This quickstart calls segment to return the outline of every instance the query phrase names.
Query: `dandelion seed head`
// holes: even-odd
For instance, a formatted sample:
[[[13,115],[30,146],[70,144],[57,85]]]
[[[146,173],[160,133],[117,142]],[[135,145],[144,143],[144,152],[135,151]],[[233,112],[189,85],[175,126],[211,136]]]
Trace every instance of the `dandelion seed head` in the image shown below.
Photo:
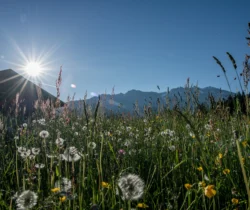
[[[35,167],[39,169],[46,167],[45,166],[45,164],[35,164]]]
[[[56,181],[55,186],[55,188],[60,188],[61,191],[68,192],[70,191],[72,187],[72,183],[70,179],[69,181],[69,179],[64,177],[65,178],[63,178],[60,180]]]
[[[61,158],[66,161],[70,162],[74,161],[75,162],[81,159],[81,156],[80,156],[78,151],[76,147],[71,147],[67,148],[64,152],[64,154],[62,154]]]
[[[32,191],[28,190],[24,191],[18,196],[18,197],[16,201],[17,209],[22,210],[20,209],[27,210],[25,209],[30,209],[36,205],[37,203],[37,198],[38,198],[37,194]]]
[[[39,135],[41,138],[45,138],[44,139],[49,137],[49,132],[45,130],[44,130],[40,132]]]
[[[33,148],[31,149],[32,153],[32,154],[37,155],[40,153],[40,148]]]
[[[57,138],[55,141],[56,145],[59,146],[63,146],[65,140],[61,138]]]
[[[133,174],[129,174],[127,175],[121,176],[118,180],[118,187],[122,194],[121,196],[123,200],[128,200],[133,201],[131,200],[136,200],[140,199],[143,195],[144,189],[144,181],[137,175]]]
[[[95,149],[96,147],[96,143],[94,142],[90,142],[89,141],[88,146],[90,149]]]

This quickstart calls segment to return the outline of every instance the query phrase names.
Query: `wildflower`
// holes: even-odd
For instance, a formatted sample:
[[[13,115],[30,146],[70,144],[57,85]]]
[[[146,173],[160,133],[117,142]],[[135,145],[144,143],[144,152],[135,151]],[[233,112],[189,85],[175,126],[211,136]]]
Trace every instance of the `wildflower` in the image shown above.
[[[237,205],[239,202],[239,200],[235,198],[231,198],[233,199],[231,200],[233,205]]]
[[[195,134],[192,132],[190,132],[189,135],[194,139],[195,138]]]
[[[95,149],[96,147],[96,143],[94,142],[90,142],[89,144],[88,142],[88,147],[91,149]]]
[[[199,171],[203,171],[203,168],[201,166],[196,169]]]
[[[24,159],[30,156],[31,152],[30,150],[25,151],[27,152],[23,152],[20,154],[23,159]]]
[[[66,201],[67,197],[65,196],[59,198],[60,202],[62,202]]]
[[[34,160],[36,156],[34,154],[30,154],[32,155],[29,155],[29,159],[32,160]]]
[[[45,119],[42,118],[42,119],[37,120],[38,123],[42,125],[45,125]]]
[[[125,150],[121,149],[119,151],[118,149],[118,154],[121,155],[125,155],[126,154]]]
[[[23,128],[27,128],[27,123],[23,123],[22,127],[23,125]]]
[[[82,130],[84,131],[87,130],[87,126],[83,126]]]
[[[24,147],[17,147],[19,153],[22,153],[27,151],[28,150]]]
[[[212,128],[213,127],[209,124],[207,124],[203,127],[207,130],[211,130]]]
[[[37,155],[40,153],[40,148],[33,148],[31,149],[32,153],[32,154]]]
[[[77,132],[75,132],[74,135],[77,136],[80,134]]]
[[[51,192],[56,193],[60,191],[60,187],[59,189],[58,187],[56,188],[51,189]]]
[[[204,191],[205,195],[206,196],[209,198],[211,198],[216,195],[216,190],[214,190],[214,185],[208,185],[205,189],[205,193]]]
[[[207,184],[203,181],[201,181],[197,184],[201,187],[204,188],[206,185]]]
[[[35,164],[35,167],[39,169],[46,167],[45,166],[45,164]]]
[[[44,130],[40,132],[39,135],[40,137],[44,138],[44,139],[49,137],[49,132]]]
[[[230,170],[228,169],[224,169],[223,171],[223,175],[224,173],[225,175],[230,173]]]
[[[222,153],[219,153],[218,156],[219,159],[222,159],[223,156]]]
[[[137,200],[141,198],[143,194],[144,188],[144,181],[137,175],[133,174],[129,174],[127,175],[122,176],[118,179],[118,183],[119,191],[121,191],[123,200],[128,200],[132,201],[133,200]]]
[[[149,206],[144,203],[138,203],[136,207],[139,208],[148,208]]]
[[[187,190],[190,190],[192,187],[192,185],[188,183],[187,183],[184,185]]]
[[[206,181],[210,181],[207,175],[205,173],[204,178]]]
[[[65,140],[61,138],[57,138],[55,141],[56,145],[59,146],[63,146]]]
[[[56,188],[62,189],[60,190],[64,192],[69,192],[71,190],[72,186],[71,180],[70,180],[66,178],[62,178],[61,180],[56,181],[55,185],[55,189]]]
[[[186,129],[188,130],[192,129],[191,128],[190,124],[186,124]]]
[[[248,143],[247,142],[246,140],[242,142],[242,144],[245,148],[246,147]]]
[[[102,187],[104,188],[108,188],[109,189],[111,187],[109,183],[105,182],[101,182]]]
[[[19,195],[19,196],[16,201],[17,209],[29,209],[33,207],[37,204],[37,198],[38,198],[37,194],[32,191],[28,190],[24,191]]]
[[[168,147],[170,151],[175,151],[176,147],[173,145]]]
[[[73,147],[70,147],[65,150],[63,155],[62,156],[63,159],[69,162],[75,161],[73,162],[75,162],[81,159],[81,156],[80,156],[78,151],[77,148]]]

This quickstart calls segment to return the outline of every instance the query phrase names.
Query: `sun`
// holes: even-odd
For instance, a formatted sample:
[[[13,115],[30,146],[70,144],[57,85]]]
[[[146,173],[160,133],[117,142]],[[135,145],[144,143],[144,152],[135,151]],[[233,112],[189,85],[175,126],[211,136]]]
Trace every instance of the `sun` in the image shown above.
[[[28,75],[33,77],[37,77],[41,74],[42,70],[41,65],[37,62],[28,62],[26,66],[25,65],[25,70]]]

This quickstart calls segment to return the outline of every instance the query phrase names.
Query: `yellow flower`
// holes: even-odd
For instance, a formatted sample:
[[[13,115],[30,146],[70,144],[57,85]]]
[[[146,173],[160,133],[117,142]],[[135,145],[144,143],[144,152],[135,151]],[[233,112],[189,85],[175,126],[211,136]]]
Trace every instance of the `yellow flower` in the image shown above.
[[[237,205],[239,202],[239,200],[235,198],[234,198],[230,201],[232,201],[233,205]]]
[[[246,140],[242,142],[242,144],[245,148],[246,147],[248,143],[247,142]]]
[[[50,190],[52,191],[51,192],[55,193],[61,190],[59,189],[61,188],[54,188]]]
[[[199,186],[204,188],[206,185],[207,184],[203,181],[201,181],[197,184],[199,184]]]
[[[199,171],[203,171],[203,170],[202,166],[201,166],[196,169]]]
[[[187,190],[190,190],[192,187],[192,185],[188,183],[187,183],[184,185]]]
[[[139,208],[148,208],[149,206],[144,203],[138,203],[136,207]]]
[[[62,196],[64,197],[60,197],[59,200],[62,202],[66,201],[67,197],[66,199],[66,196]]]
[[[218,153],[220,154],[218,155],[219,159],[222,159],[223,156],[222,153]]]
[[[101,182],[102,187],[105,188],[110,188],[111,187],[109,183],[105,182]]]
[[[225,175],[230,173],[230,170],[228,169],[224,169],[223,171],[223,175],[224,173]]]
[[[211,198],[216,195],[216,190],[214,190],[214,185],[208,185],[205,189],[205,193],[204,191],[205,195],[206,196],[209,198]]]

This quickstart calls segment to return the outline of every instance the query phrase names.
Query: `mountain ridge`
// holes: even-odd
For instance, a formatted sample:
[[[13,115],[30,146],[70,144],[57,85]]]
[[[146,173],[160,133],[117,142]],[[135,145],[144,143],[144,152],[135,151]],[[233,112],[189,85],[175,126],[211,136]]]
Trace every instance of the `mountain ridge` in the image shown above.
[[[100,96],[101,102],[101,107],[106,110],[111,110],[115,112],[119,111],[124,112],[133,112],[136,107],[139,111],[143,111],[144,107],[150,107],[157,110],[158,105],[166,106],[166,97],[168,97],[170,104],[170,108],[171,108],[178,103],[180,107],[184,107],[187,102],[187,96],[188,92],[191,93],[190,96],[191,97],[198,94],[198,100],[200,104],[208,104],[208,99],[209,95],[213,95],[216,102],[220,99],[226,99],[230,96],[231,92],[229,91],[210,86],[202,88],[196,87],[184,88],[186,87],[180,87],[174,88],[168,91],[160,92],[148,91],[144,91],[133,89],[130,90],[125,93],[111,94],[101,94],[98,96],[94,96],[86,100],[86,104],[92,106],[96,106],[96,105]],[[79,112],[82,112],[83,109],[78,105],[84,100],[76,100],[74,101],[68,102],[70,108],[77,107]]]

